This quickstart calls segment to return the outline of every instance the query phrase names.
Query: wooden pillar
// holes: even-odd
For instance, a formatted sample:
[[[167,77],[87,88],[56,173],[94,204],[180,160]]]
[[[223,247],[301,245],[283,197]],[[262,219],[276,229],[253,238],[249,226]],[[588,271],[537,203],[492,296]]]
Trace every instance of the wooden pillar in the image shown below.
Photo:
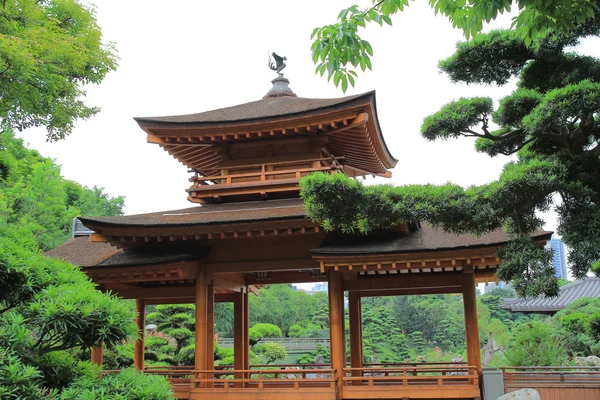
[[[134,368],[141,371],[144,370],[144,353],[145,319],[145,299],[136,299],[136,310],[137,314],[136,319],[136,324],[138,331],[139,338],[134,342]]]
[[[101,343],[96,346],[91,348],[91,362],[96,365],[100,367],[102,367],[103,359],[103,344]]]
[[[466,335],[467,358],[468,364],[476,367],[479,374],[481,374],[481,361],[479,335],[477,310],[476,297],[476,284],[473,269],[463,269],[463,276],[464,280],[463,285],[463,300]]]
[[[362,331],[361,299],[357,291],[349,291],[348,295],[349,303],[350,342],[350,346],[351,368],[363,368],[363,354]],[[352,371],[352,376],[362,376],[362,371]],[[360,381],[353,381],[353,385],[360,385]]]
[[[249,314],[249,298],[250,294],[247,286],[243,298],[244,325],[244,369],[249,370],[250,368],[250,344],[249,331],[250,327]]]
[[[245,327],[244,298],[244,293],[235,293],[234,304],[234,370],[244,370],[245,358],[245,338],[244,331]],[[233,375],[235,379],[241,379],[244,377],[243,373],[238,373]],[[235,384],[234,387],[242,387],[242,384]]]
[[[215,303],[214,288],[214,284],[212,283],[207,286],[207,370],[214,370],[214,347],[215,343],[214,326],[214,307]],[[214,379],[214,374],[209,374],[206,378]],[[213,385],[210,381],[207,386],[208,387],[212,388]]]
[[[343,383],[342,379],[346,362],[344,332],[344,307],[342,283],[342,277],[339,271],[330,270],[329,275],[329,283],[328,287],[329,301],[330,333],[331,368],[336,370],[335,375],[337,379],[337,398],[343,398]]]
[[[207,352],[207,327],[208,315],[207,317],[208,281],[205,271],[201,270],[196,277],[195,288],[196,299],[195,308],[195,370],[206,370],[208,357]],[[206,378],[206,374],[198,374],[198,378]],[[201,383],[198,387],[202,388],[207,386],[206,385]]]

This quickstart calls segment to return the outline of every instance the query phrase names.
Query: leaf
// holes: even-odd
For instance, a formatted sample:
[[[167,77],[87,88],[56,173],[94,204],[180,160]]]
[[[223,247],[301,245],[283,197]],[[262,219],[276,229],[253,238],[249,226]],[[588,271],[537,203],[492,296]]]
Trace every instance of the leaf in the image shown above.
[[[365,49],[370,56],[373,56],[373,50],[369,42],[368,42],[364,40],[363,39],[362,44],[363,44]]]
[[[342,79],[341,77],[342,83],[342,91],[345,93],[347,91],[348,85],[348,80],[346,76],[347,75],[342,75]]]

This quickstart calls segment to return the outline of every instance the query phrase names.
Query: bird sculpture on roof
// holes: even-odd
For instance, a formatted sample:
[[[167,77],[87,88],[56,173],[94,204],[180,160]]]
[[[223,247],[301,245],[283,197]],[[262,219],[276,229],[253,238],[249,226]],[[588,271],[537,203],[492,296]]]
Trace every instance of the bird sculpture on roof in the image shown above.
[[[285,61],[287,60],[286,56],[282,57],[278,55],[274,52],[273,52],[269,54],[269,58],[268,65],[270,69],[278,73],[278,74],[281,78],[284,74],[280,72],[286,67]]]

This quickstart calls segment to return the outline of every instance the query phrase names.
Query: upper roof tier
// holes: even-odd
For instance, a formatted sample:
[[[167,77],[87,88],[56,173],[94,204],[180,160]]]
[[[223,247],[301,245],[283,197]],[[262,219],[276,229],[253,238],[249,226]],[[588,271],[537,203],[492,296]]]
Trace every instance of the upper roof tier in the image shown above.
[[[158,144],[186,166],[208,176],[219,174],[223,168],[223,162],[229,159],[226,147],[235,143],[260,143],[276,145],[280,143],[292,143],[289,139],[310,138],[322,145],[323,150],[344,160],[345,169],[353,175],[366,174],[389,176],[388,169],[393,168],[397,161],[391,154],[384,141],[377,118],[375,98],[375,92],[333,99],[312,99],[296,97],[292,92],[278,92],[273,90],[262,99],[257,101],[200,113],[174,116],[134,118],[148,135],[148,142]],[[287,87],[287,78],[276,78],[272,83]]]

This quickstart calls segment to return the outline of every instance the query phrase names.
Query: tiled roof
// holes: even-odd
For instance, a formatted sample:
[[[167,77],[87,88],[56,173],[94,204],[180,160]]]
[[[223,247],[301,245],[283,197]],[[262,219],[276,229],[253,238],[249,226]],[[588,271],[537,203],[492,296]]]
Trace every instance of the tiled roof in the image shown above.
[[[163,227],[205,225],[228,223],[249,222],[300,218],[306,217],[302,199],[280,199],[248,202],[211,204],[184,209],[126,216],[106,217],[79,217],[86,226],[120,226],[143,227]]]
[[[573,282],[561,287],[558,296],[554,298],[547,298],[543,296],[527,299],[503,299],[502,308],[510,310],[512,312],[535,313],[543,313],[556,312],[561,310],[568,306],[573,301],[583,297],[600,297],[600,279],[596,277],[587,277],[586,279]]]
[[[184,115],[156,117],[138,117],[134,119],[139,123],[188,124],[212,126],[231,125],[231,124],[284,118],[289,116],[298,117],[308,116],[324,112],[334,111],[338,108],[345,108],[370,102],[374,95],[374,90],[363,94],[331,99],[315,99],[285,96],[285,97],[266,98],[256,101],[209,111]]]
[[[90,236],[81,236],[68,240],[62,245],[45,253],[48,257],[62,259],[78,266],[90,266],[99,264],[122,251],[114,247],[107,243],[99,242],[91,242]]]
[[[484,247],[504,244],[509,241],[508,235],[500,229],[480,236],[466,235],[457,235],[434,228],[426,223],[421,223],[421,228],[413,232],[407,234],[356,236],[352,237],[344,236],[330,242],[323,244],[320,248],[313,250],[313,254],[322,255],[388,254],[392,254],[456,249],[474,247]],[[533,239],[544,239],[553,233],[539,230],[532,234]]]

